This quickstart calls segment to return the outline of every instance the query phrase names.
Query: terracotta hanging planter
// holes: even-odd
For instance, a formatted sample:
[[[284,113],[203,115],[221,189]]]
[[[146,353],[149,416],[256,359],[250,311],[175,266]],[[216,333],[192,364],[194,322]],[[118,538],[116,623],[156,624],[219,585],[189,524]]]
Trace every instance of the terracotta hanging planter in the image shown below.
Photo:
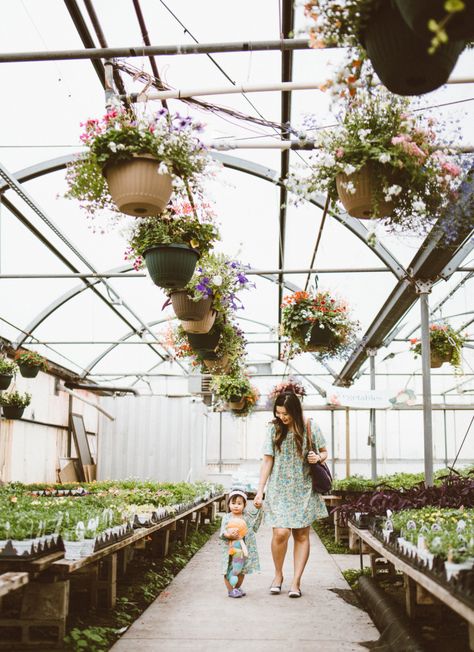
[[[211,310],[212,302],[212,298],[204,298],[194,302],[188,295],[185,290],[173,292],[171,294],[171,301],[176,317],[181,320],[186,321],[199,321],[206,317]]]
[[[392,215],[394,206],[393,202],[387,202],[383,200],[378,202],[376,215],[374,212],[374,198],[378,189],[378,181],[374,173],[374,166],[370,164],[366,164],[358,171],[350,175],[342,174],[338,174],[336,178],[336,185],[339,198],[349,215],[362,219],[381,218]],[[355,193],[350,193],[347,189],[347,185],[350,181],[355,189]]]
[[[430,350],[430,368],[437,368],[441,367],[443,363],[451,361],[453,351],[452,350],[449,352],[441,355],[438,351]]]
[[[227,372],[229,368],[229,359],[227,354],[225,354],[219,358],[215,353],[206,354],[206,357],[204,357],[203,361],[208,370],[213,374],[223,374]]]
[[[106,179],[110,194],[116,205],[121,212],[138,217],[155,216],[161,213],[168,203],[172,193],[172,178],[170,174],[158,174],[159,161],[150,155],[142,154],[135,158],[104,167],[103,173]]]
[[[433,54],[429,54],[430,38],[421,38],[408,27],[396,4],[389,0],[380,3],[379,8],[372,15],[362,36],[362,41],[375,71],[382,82],[391,92],[406,96],[423,94],[434,90],[447,82],[459,56],[465,45],[464,41],[449,41],[438,48]],[[419,4],[414,0],[409,0],[410,4]]]
[[[172,244],[168,245],[158,244],[147,250],[144,255],[146,265],[151,278],[156,285],[168,289],[181,289],[186,286],[193,274],[199,257],[199,253],[190,247],[182,244]]]
[[[319,326],[319,322],[309,322],[300,327],[300,333],[297,340],[304,350],[312,352],[320,352],[328,349],[338,341],[337,335],[334,334],[333,331],[326,327],[322,329]],[[311,334],[309,340],[305,341],[307,333],[310,328],[311,330]]]
[[[207,334],[211,329],[215,322],[216,314],[214,311],[210,310],[204,318],[198,321],[181,321],[181,325],[186,332],[192,334]]]
[[[240,410],[244,408],[245,404],[245,400],[246,399],[242,398],[238,400],[233,400],[237,398],[238,397],[231,397],[231,400],[228,401],[228,407],[233,410]]]

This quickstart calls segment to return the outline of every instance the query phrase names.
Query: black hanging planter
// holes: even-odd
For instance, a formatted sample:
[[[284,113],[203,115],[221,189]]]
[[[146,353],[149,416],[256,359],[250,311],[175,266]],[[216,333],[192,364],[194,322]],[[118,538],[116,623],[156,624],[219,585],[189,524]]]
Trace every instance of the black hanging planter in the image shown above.
[[[20,419],[24,412],[25,408],[12,405],[7,406],[3,405],[2,408],[3,416],[7,419]]]
[[[22,376],[26,378],[35,378],[38,374],[40,370],[40,367],[36,365],[31,365],[23,363],[18,364],[19,368],[19,369]]]
[[[319,322],[309,322],[300,326],[299,333],[297,339],[299,344],[307,351],[324,351],[334,345],[338,342],[337,336],[328,327],[320,328]],[[310,339],[306,341],[306,337],[309,329],[311,329]]]
[[[197,353],[202,355],[203,354],[214,351],[218,344],[221,334],[221,330],[214,326],[209,332],[204,334],[188,333],[187,334],[188,341],[192,349]]]
[[[184,288],[191,278],[194,272],[199,255],[197,251],[185,245],[179,244],[172,244],[168,245],[157,245],[147,250],[144,255],[147,268],[151,278],[157,286],[168,289],[180,289]]]
[[[8,388],[10,384],[13,377],[13,375],[11,374],[0,374],[0,391],[5,390]]]
[[[403,18],[409,27],[420,37],[429,40],[432,38],[433,34],[428,28],[429,21],[433,19],[438,23],[449,17],[444,26],[449,39],[471,41],[474,37],[474,2],[471,0],[465,0],[465,7],[463,11],[457,12],[450,15],[444,8],[446,0],[394,0]]]
[[[393,0],[385,0],[373,14],[364,32],[362,41],[376,73],[390,92],[405,96],[418,95],[430,92],[446,83],[459,55],[464,48],[464,41],[449,41],[438,48],[434,54],[429,54],[430,39],[419,38],[406,24]]]

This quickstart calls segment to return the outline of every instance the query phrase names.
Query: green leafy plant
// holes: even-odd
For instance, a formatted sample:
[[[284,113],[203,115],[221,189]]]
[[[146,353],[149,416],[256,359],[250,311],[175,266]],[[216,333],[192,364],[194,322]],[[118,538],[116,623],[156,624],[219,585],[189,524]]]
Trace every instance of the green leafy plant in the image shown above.
[[[12,361],[5,357],[0,357],[0,374],[9,375],[15,375],[18,369],[16,363]]]
[[[458,370],[461,366],[461,354],[463,345],[466,339],[466,335],[462,335],[447,323],[442,324],[430,324],[430,350],[441,358],[449,357],[449,362]],[[411,346],[411,351],[417,356],[421,356],[422,349],[421,342],[415,337],[410,340]]]
[[[129,241],[129,247],[125,253],[125,258],[132,261],[136,270],[144,265],[144,255],[148,249],[158,245],[180,244],[185,245],[197,250],[201,255],[206,254],[213,246],[220,236],[217,228],[210,219],[199,219],[191,204],[187,203],[172,204],[170,209],[163,212],[159,218],[153,217],[139,218],[134,221]]]
[[[49,367],[47,362],[45,358],[39,354],[33,351],[21,351],[16,354],[15,359],[18,365],[26,365],[34,367],[39,367],[45,372]]]
[[[238,398],[242,398],[251,391],[251,387],[249,379],[242,373],[238,373],[235,375],[230,375],[214,376],[212,385],[213,390],[218,397],[226,401],[235,400]]]
[[[0,405],[5,406],[25,407],[29,405],[31,401],[31,394],[27,393],[19,393],[17,390],[12,392],[4,393],[0,393]]]
[[[305,14],[312,22],[309,30],[310,44],[312,48],[339,47],[354,47],[362,49],[361,36],[372,14],[377,8],[381,0],[346,0],[342,2],[338,0],[311,0],[305,3]]]
[[[352,589],[357,588],[358,582],[361,576],[371,576],[371,568],[364,568],[363,570],[359,569],[347,569],[342,571],[343,576]]]
[[[104,209],[117,211],[110,196],[103,173],[105,167],[129,160],[138,155],[149,155],[157,159],[159,173],[169,173],[173,175],[173,182],[176,190],[181,191],[181,196],[190,197],[192,193],[201,194],[203,177],[205,176],[210,159],[207,150],[197,135],[202,129],[202,125],[180,114],[170,114],[165,108],[152,115],[140,114],[134,110],[120,107],[111,109],[101,120],[91,119],[85,122],[81,140],[88,150],[68,167],[67,178],[69,189],[65,196],[80,200],[84,208],[90,216]]]
[[[330,334],[326,349],[319,354],[321,358],[340,356],[354,344],[358,324],[350,319],[347,305],[343,301],[333,298],[328,291],[298,291],[282,299],[281,333],[290,339],[290,343],[286,348],[285,353],[286,357],[291,357],[308,349],[313,325]]]
[[[233,415],[240,417],[245,417],[253,412],[260,398],[260,393],[258,389],[254,386],[250,384],[250,390],[243,396],[244,404],[243,408],[237,410],[233,410]]]
[[[334,207],[338,205],[339,197],[337,183],[349,194],[355,194],[354,175],[367,166],[373,179],[372,214],[376,216],[386,203],[391,206],[391,214],[383,218],[383,224],[392,229],[401,228],[425,234],[436,220],[442,216],[449,202],[456,199],[462,171],[459,157],[455,157],[435,133],[435,121],[420,114],[409,113],[409,100],[392,94],[382,87],[369,90],[360,90],[355,98],[346,103],[343,113],[336,128],[319,132],[317,147],[310,157],[308,170],[290,174],[288,186],[302,197],[309,197],[315,192],[327,192]],[[448,223],[444,226],[448,239],[454,237],[461,224]],[[460,221],[471,220],[466,214]]]

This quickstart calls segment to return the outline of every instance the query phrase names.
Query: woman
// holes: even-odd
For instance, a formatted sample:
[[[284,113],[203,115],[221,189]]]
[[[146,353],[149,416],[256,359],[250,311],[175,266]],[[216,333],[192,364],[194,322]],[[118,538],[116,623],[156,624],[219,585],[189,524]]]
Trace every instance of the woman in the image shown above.
[[[312,492],[312,481],[306,461],[310,464],[324,462],[328,455],[324,438],[318,426],[311,420],[305,423],[300,401],[296,394],[289,392],[278,395],[275,401],[273,411],[275,418],[270,425],[264,447],[259,486],[254,502],[255,507],[261,507],[263,500],[263,493],[268,479],[265,507],[267,521],[274,527],[271,547],[275,570],[275,576],[270,589],[270,594],[280,594],[283,580],[282,570],[290,534],[294,541],[294,573],[288,597],[296,598],[301,597],[301,578],[309,556],[309,537],[310,527],[314,520],[327,517],[328,513],[324,501],[320,495]],[[308,426],[311,432],[312,450],[308,447]]]

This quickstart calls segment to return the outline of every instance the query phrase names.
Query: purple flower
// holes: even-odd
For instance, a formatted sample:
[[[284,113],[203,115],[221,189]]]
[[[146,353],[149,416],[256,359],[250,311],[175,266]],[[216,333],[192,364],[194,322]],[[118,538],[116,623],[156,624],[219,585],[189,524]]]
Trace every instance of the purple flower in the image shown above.
[[[248,278],[242,273],[240,272],[237,277],[240,284],[244,285],[245,284],[248,282]]]

